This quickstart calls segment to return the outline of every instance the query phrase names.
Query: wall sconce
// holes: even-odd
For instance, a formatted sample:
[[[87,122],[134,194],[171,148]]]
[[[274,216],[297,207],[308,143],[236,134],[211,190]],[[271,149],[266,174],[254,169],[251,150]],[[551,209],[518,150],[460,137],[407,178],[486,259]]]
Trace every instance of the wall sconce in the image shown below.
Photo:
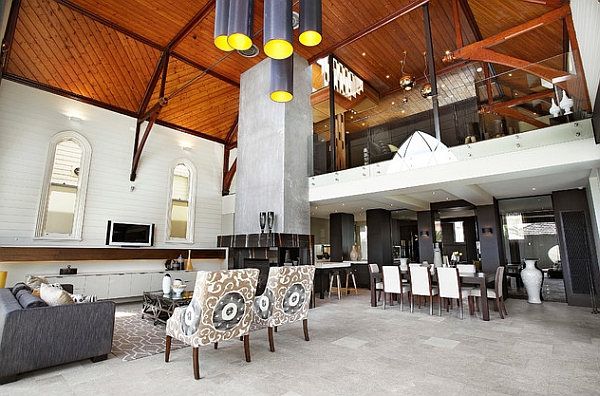
[[[484,227],[486,228],[482,228],[482,233],[485,235],[492,235],[493,233],[493,229],[489,227]]]
[[[420,231],[420,236],[423,237],[429,237],[429,231],[424,230],[426,231]]]

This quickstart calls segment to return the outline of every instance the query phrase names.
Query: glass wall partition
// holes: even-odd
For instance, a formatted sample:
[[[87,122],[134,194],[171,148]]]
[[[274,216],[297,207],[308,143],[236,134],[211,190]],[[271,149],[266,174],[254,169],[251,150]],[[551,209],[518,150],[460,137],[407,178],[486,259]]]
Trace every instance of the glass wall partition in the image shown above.
[[[520,271],[523,267],[523,260],[531,258],[538,260],[536,265],[544,274],[544,280],[542,288],[542,295],[548,301],[566,302],[557,233],[552,203],[551,196],[529,197],[499,200],[498,204],[503,230],[502,236],[505,255],[507,259],[508,291],[510,297],[526,298],[526,292],[520,278]]]

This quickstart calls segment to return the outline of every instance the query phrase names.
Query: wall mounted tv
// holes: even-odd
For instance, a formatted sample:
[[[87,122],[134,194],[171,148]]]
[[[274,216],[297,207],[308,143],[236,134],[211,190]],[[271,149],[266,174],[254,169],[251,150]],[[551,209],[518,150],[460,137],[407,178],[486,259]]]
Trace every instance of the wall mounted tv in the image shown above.
[[[119,246],[139,247],[146,246],[153,246],[154,224],[146,223],[113,222],[110,219],[107,226],[106,245]]]

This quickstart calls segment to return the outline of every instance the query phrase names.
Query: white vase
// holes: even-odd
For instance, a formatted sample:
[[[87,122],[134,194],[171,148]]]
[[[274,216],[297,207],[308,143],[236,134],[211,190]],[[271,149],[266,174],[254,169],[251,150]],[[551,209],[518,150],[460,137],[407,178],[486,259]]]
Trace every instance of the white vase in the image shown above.
[[[442,267],[443,263],[442,259],[441,250],[438,243],[436,243],[434,249],[434,266],[437,267]]]
[[[358,251],[357,253],[356,245],[353,245],[350,254],[350,260],[353,261],[357,261],[358,259]]]
[[[165,274],[163,278],[162,285],[162,290],[164,294],[169,294],[171,291],[171,285],[172,285],[171,281],[171,277],[169,274]]]
[[[524,259],[526,266],[521,272],[521,277],[524,285],[526,289],[528,298],[528,302],[534,304],[541,304],[542,302],[540,296],[542,280],[543,280],[543,272],[536,267],[535,265],[537,261],[536,259]]]

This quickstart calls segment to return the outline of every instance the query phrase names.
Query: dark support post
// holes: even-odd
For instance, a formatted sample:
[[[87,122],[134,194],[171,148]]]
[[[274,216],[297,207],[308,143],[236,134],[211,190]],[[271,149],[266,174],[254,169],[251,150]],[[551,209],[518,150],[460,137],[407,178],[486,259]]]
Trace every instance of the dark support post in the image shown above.
[[[434,57],[430,21],[428,6],[428,2],[423,5],[424,21],[424,28],[426,36],[427,52],[428,63],[430,83],[432,88],[432,94],[433,116],[436,139],[441,140],[441,134],[439,116],[439,110],[437,86]]]
[[[330,141],[331,163],[331,171],[335,173],[336,169],[335,137],[335,100],[334,79],[333,56],[331,53],[328,58],[329,80],[329,95],[330,131]]]

